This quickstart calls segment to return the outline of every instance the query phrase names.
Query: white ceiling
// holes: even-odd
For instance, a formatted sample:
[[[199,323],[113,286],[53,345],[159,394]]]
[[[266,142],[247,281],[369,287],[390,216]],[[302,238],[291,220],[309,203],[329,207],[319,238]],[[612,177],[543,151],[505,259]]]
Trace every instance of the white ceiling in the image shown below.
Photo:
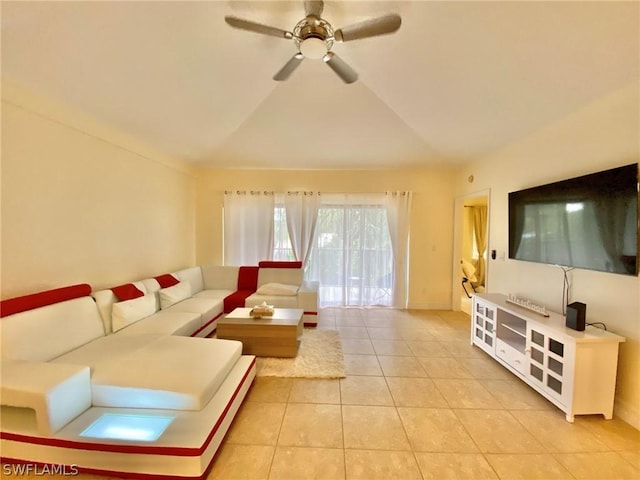
[[[136,2],[2,2],[2,76],[28,90],[60,102],[111,127],[118,129],[172,156],[207,166],[245,168],[380,168],[441,163],[461,163],[500,148],[640,78],[640,2],[505,2],[358,1],[326,2],[323,17],[337,28],[388,13],[399,13],[403,23],[398,33],[334,45],[333,51],[360,73],[358,82],[346,86],[323,62],[306,59],[287,82],[275,82],[271,78],[296,51],[292,41],[232,29],[223,20],[229,14],[289,30],[304,16],[303,3],[258,1]]]

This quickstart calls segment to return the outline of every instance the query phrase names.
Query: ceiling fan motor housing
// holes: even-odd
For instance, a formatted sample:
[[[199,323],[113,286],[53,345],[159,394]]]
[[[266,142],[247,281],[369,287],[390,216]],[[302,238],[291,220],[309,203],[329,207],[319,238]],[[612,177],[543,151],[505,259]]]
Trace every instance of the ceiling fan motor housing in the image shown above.
[[[330,24],[323,19],[310,15],[298,22],[293,30],[294,40],[299,50],[306,58],[319,59],[323,58],[333,45],[334,39],[334,31]]]

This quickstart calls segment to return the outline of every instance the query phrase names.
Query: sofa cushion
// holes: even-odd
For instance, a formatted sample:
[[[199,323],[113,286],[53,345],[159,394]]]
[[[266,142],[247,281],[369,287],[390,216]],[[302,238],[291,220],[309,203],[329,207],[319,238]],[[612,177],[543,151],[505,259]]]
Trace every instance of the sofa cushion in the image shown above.
[[[156,313],[156,299],[154,293],[150,293],[141,297],[126,301],[114,303],[112,307],[112,329],[115,332],[135,322]]]
[[[260,268],[258,278],[258,287],[270,283],[279,283],[293,285],[302,285],[304,273],[302,269],[290,268]]]
[[[171,273],[181,281],[189,281],[191,288],[192,294],[199,292],[204,289],[203,279],[201,267],[192,267]]]
[[[238,275],[237,290],[246,290],[255,291],[257,287],[258,276],[259,268],[254,266],[241,266],[239,269]]]
[[[293,285],[277,283],[269,283],[259,287],[256,293],[260,295],[277,296],[283,295],[284,296],[296,295],[299,289],[299,285]]]
[[[237,266],[230,266],[210,265],[201,268],[204,285],[204,290],[217,289],[236,291],[237,290],[239,267]]]
[[[144,296],[146,292],[142,289],[132,283],[129,283],[110,288],[111,289],[119,301],[126,301],[130,300]]]
[[[89,366],[92,371],[100,367],[104,364],[109,364],[115,358],[128,355],[156,340],[165,336],[164,334],[125,335],[118,332],[118,334],[105,336],[83,345],[52,360],[53,363],[59,363]],[[127,331],[124,328],[121,332]]]
[[[230,313],[236,308],[244,307],[246,298],[253,294],[255,290],[239,290],[224,298],[224,313]]]
[[[164,310],[181,301],[191,297],[191,289],[188,281],[183,281],[167,288],[161,288],[158,293],[160,302],[160,307]]]
[[[18,313],[1,318],[0,341],[2,358],[36,361],[47,361],[72,350],[104,335],[104,329],[99,311],[93,298],[89,295]]]
[[[116,335],[164,334],[169,335],[190,336],[195,332],[199,330],[202,324],[201,314],[197,313],[177,312],[162,310],[148,317],[142,319],[118,331]]]
[[[172,312],[178,312],[197,313],[202,316],[201,320],[203,325],[207,323],[212,319],[218,316],[223,310],[223,302],[217,299],[197,297],[191,297],[175,304],[168,308],[161,311]]]
[[[127,355],[123,355],[95,369],[91,378],[93,406],[106,407],[170,409],[179,410],[200,410],[207,404],[240,357],[242,352],[242,343],[237,341],[169,336],[164,336]]]
[[[218,300],[223,301],[225,297],[235,292],[235,289],[205,289],[192,296],[198,298],[206,298]]]
[[[144,287],[146,292],[147,293],[156,293],[162,288],[159,283],[155,278],[147,278],[140,281]]]
[[[264,302],[269,305],[272,305],[277,308],[298,308],[298,295],[289,295],[285,296],[281,295],[261,295],[254,293],[246,298],[245,301],[244,307],[251,308],[260,305]]]
[[[175,285],[179,283],[179,279],[178,279],[174,276],[170,274],[165,274],[154,277],[155,279],[159,284],[161,288],[167,288]]]

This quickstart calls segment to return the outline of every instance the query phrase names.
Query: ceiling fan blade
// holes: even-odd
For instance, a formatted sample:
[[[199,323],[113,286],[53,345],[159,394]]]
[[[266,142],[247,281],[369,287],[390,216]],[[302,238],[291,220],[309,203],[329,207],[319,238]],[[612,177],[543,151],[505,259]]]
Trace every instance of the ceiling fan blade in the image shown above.
[[[231,16],[226,16],[225,19],[226,23],[235,28],[241,29],[257,33],[289,39],[293,38],[293,33],[277,28],[246,20]]]
[[[358,74],[346,63],[336,55],[332,52],[328,52],[323,58],[323,60],[345,83],[349,84],[355,82],[358,78]]]
[[[401,17],[396,14],[390,14],[384,16],[372,19],[336,30],[334,34],[336,40],[342,42],[350,41],[365,38],[392,33],[398,30],[401,24]]]
[[[324,5],[322,0],[304,0],[304,4],[306,16],[312,15],[320,19],[322,14]]]
[[[304,58],[304,57],[301,53],[297,53],[274,75],[273,79],[277,81],[283,81],[288,79],[288,78],[295,70],[300,64]]]

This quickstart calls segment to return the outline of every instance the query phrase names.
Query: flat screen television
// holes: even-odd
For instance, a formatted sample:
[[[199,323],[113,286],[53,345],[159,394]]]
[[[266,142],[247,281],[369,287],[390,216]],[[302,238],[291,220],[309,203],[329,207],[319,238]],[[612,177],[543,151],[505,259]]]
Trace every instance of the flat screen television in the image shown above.
[[[638,184],[638,163],[509,193],[509,258],[514,259],[630,275],[638,275],[638,253],[639,231],[638,207],[639,203]]]

